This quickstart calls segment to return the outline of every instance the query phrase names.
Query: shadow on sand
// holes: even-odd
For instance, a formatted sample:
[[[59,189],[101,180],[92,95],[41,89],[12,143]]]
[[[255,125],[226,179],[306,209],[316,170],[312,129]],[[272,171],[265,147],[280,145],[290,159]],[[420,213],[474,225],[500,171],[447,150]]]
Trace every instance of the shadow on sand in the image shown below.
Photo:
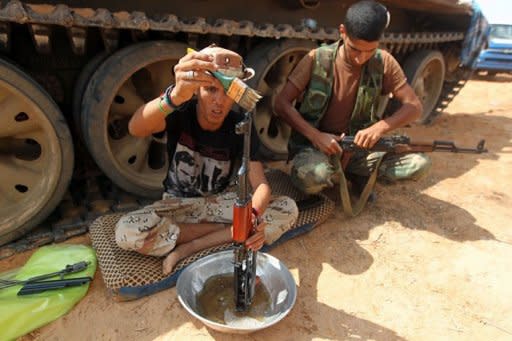
[[[487,139],[488,153],[457,155],[445,153],[435,153],[431,174],[417,182],[406,182],[389,185],[377,184],[377,202],[370,204],[360,216],[348,219],[342,212],[338,201],[334,219],[340,219],[340,224],[325,224],[318,227],[313,232],[279,246],[271,252],[279,258],[287,258],[287,266],[300,272],[299,297],[289,316],[279,323],[257,333],[244,336],[245,340],[290,339],[298,340],[329,339],[388,340],[406,340],[393,330],[345,311],[319,301],[326,299],[319,297],[318,287],[325,264],[345,275],[358,275],[368,270],[374,262],[373,255],[361,246],[359,242],[368,240],[372,228],[390,222],[396,222],[409,229],[427,231],[457,242],[484,240],[495,240],[495,236],[485,228],[478,225],[474,216],[466,210],[452,203],[429,196],[424,191],[447,179],[455,179],[468,172],[483,160],[499,160],[499,153],[506,153],[505,148],[511,149],[510,132],[511,119],[495,115],[458,113],[439,117],[430,127],[412,127],[408,135],[427,139],[454,140],[459,147],[474,147],[479,139]],[[190,321],[200,330],[202,323],[178,309],[169,309],[172,314],[164,317],[160,333],[168,334]],[[211,330],[207,331],[215,340],[238,340],[241,336],[225,334]],[[475,133],[487,125],[495,128],[480,130],[493,133],[489,135]],[[465,127],[464,131],[455,131],[452,127]],[[307,256],[315,251],[315,257]],[[173,301],[172,307],[180,303]],[[146,340],[154,339],[154,334]]]
[[[466,210],[449,202],[434,198],[422,192],[447,179],[455,179],[462,176],[476,166],[483,160],[499,160],[499,153],[509,153],[512,146],[510,139],[510,128],[512,124],[512,119],[497,115],[490,116],[483,113],[470,115],[462,113],[440,116],[433,125],[428,127],[412,127],[406,132],[413,140],[417,138],[423,140],[450,140],[455,142],[457,146],[474,148],[479,140],[485,139],[488,153],[476,154],[435,153],[430,154],[433,161],[432,168],[429,174],[424,178],[418,181],[406,181],[388,185],[379,183],[376,188],[377,196],[377,202],[366,207],[360,219],[356,217],[347,221],[348,229],[355,233],[355,239],[364,240],[368,237],[368,232],[373,226],[390,221],[397,221],[405,227],[416,230],[425,230],[455,241],[494,240],[494,235],[484,228],[476,224],[476,219]],[[453,130],[452,127],[464,127],[464,131]],[[370,221],[371,225],[365,226],[365,221]],[[499,197],[500,193],[493,194]],[[407,215],[402,212],[412,213]]]

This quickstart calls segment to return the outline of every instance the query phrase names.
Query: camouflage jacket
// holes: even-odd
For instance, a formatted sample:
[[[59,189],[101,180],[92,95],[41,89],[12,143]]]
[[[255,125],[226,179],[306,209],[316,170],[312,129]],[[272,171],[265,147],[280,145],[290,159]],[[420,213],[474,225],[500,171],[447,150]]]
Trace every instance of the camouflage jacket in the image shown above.
[[[320,121],[324,115],[328,107],[332,93],[332,89],[334,81],[334,65],[340,41],[338,41],[332,44],[319,47],[316,51],[310,80],[300,107],[299,111],[304,119],[313,126],[318,127]],[[362,70],[355,104],[351,116],[349,128],[349,135],[355,134],[358,130],[366,128],[378,120],[376,113],[378,108],[379,98],[381,93],[384,67],[380,50],[378,48],[375,54],[364,66]],[[303,148],[312,145],[304,136],[293,130],[289,143],[289,151],[293,155]]]

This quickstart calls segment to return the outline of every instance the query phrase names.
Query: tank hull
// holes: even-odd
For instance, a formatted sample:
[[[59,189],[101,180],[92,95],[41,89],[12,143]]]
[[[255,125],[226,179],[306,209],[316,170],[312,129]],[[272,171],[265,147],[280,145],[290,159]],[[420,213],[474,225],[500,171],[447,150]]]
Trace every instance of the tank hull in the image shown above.
[[[256,110],[255,123],[267,155],[272,159],[286,158],[286,140],[290,129],[274,118],[271,98],[283,85],[287,75],[305,53],[319,44],[339,39],[338,27],[347,9],[355,1],[266,0],[250,3],[232,0],[220,1],[191,0],[186,3],[175,1],[100,1],[96,0],[54,1],[25,1],[11,0],[0,2],[0,58],[10,63],[20,78],[40,85],[44,91],[40,95],[57,104],[60,112],[51,114],[71,131],[67,140],[57,140],[63,145],[74,146],[75,170],[71,177],[69,168],[53,177],[65,176],[58,188],[49,188],[46,200],[51,203],[62,202],[48,221],[43,219],[50,214],[49,205],[40,204],[47,209],[17,226],[8,205],[0,205],[0,213],[10,219],[0,222],[0,245],[20,236],[20,227],[25,231],[41,224],[49,228],[49,241],[84,232],[90,221],[99,215],[114,211],[134,209],[145,203],[144,197],[157,197],[161,190],[161,177],[165,175],[166,161],[162,156],[164,136],[154,136],[144,144],[144,151],[140,155],[140,142],[132,141],[126,133],[126,119],[138,104],[161,91],[160,86],[173,81],[171,71],[184,46],[198,48],[214,43],[236,50],[254,64],[259,74],[252,85],[269,92]],[[460,67],[459,56],[471,18],[471,8],[454,0],[382,0],[391,13],[391,24],[381,42],[381,47],[390,51],[401,64],[410,68],[411,80],[421,85],[429,80],[423,77],[426,59],[446,65],[431,106],[443,102],[443,97],[451,98],[450,89],[458,86]],[[44,145],[43,137],[0,128],[0,150],[21,138],[33,144]],[[14,196],[25,195],[19,202],[32,202],[39,205],[40,196],[32,196],[29,185],[6,181],[7,174],[0,168],[0,178],[9,185],[3,190],[13,191]],[[8,156],[13,168],[19,167],[18,153],[13,152]],[[142,157],[147,161],[141,172],[133,169]],[[7,126],[10,115],[2,114],[0,126]],[[42,183],[51,177],[47,174],[36,174]],[[20,103],[28,101],[29,95],[20,94]],[[61,189],[64,184],[70,183],[67,193]],[[123,60],[137,60],[129,65]],[[15,112],[13,117],[20,117],[21,112]],[[67,162],[69,155],[59,162]],[[157,177],[150,182],[147,177]]]

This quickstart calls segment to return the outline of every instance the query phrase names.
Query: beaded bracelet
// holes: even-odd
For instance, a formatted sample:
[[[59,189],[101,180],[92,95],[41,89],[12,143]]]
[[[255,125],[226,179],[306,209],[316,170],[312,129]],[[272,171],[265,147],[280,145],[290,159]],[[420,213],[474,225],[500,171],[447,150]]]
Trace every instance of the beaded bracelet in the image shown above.
[[[170,114],[174,111],[174,109],[169,112],[165,111],[164,107],[163,109],[162,101],[164,101],[163,97],[160,97],[159,101],[158,102],[158,106],[161,112],[166,116]]]
[[[173,103],[171,97],[171,92],[175,85],[174,84],[170,86],[161,94],[158,104],[160,111],[166,116],[177,110],[182,106],[180,105],[178,106]],[[166,112],[162,104],[163,101],[166,105],[168,107],[172,110],[168,112]]]
[[[164,98],[166,103],[169,107],[173,109],[173,111],[179,109],[180,106],[175,105],[172,101],[171,94],[172,91],[175,86],[176,85],[172,84],[164,91],[164,95],[163,98]]]

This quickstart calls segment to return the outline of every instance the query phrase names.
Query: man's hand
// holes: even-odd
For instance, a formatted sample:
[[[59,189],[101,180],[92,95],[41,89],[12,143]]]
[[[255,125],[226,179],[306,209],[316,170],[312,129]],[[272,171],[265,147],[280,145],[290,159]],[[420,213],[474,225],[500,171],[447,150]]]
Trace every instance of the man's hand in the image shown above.
[[[179,105],[191,99],[194,94],[199,87],[215,85],[214,84],[219,81],[207,71],[217,71],[217,65],[213,62],[214,58],[211,55],[199,52],[191,52],[180,59],[178,63],[174,66],[175,82],[175,86],[171,94],[171,99],[175,105]]]
[[[343,134],[340,136],[327,133],[321,132],[316,135],[314,139],[311,141],[315,147],[325,154],[328,155],[337,154],[341,154],[342,150],[339,144],[343,136]]]
[[[245,243],[245,246],[249,249],[250,249],[254,251],[258,251],[264,244],[265,240],[265,236],[264,231],[266,226],[266,222],[262,222],[253,229],[255,229],[255,233],[248,238]]]
[[[378,121],[377,123],[365,129],[359,130],[356,134],[354,138],[354,143],[360,147],[368,149],[374,146],[383,135],[385,131],[381,129]]]

